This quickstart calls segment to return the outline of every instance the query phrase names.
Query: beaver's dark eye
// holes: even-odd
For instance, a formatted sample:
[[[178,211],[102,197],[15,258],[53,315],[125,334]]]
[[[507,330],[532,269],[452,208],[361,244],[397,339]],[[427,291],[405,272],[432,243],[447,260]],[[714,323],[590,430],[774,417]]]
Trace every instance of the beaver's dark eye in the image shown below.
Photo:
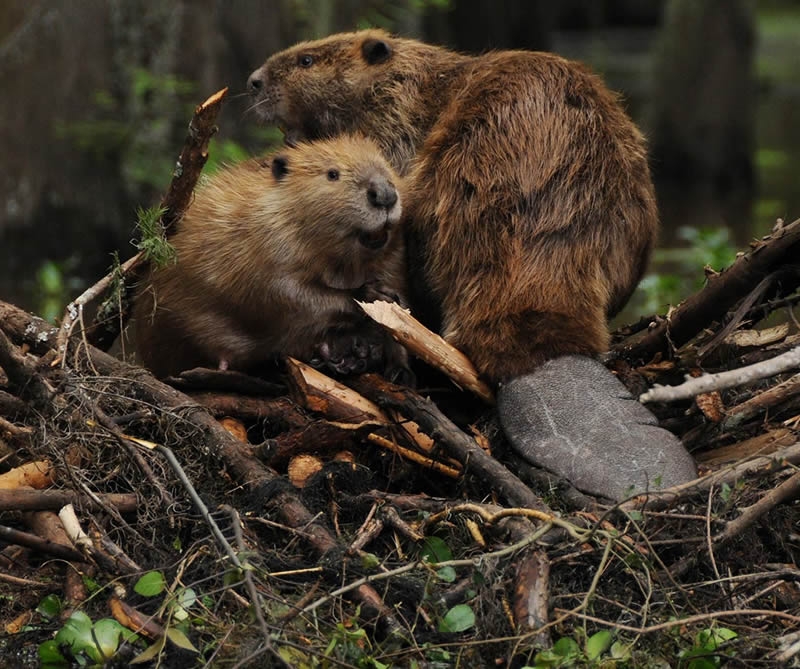
[[[299,66],[304,68],[308,68],[312,65],[314,61],[313,57],[309,54],[304,54],[299,56],[298,61]]]
[[[335,169],[330,169],[327,173],[327,177],[329,181],[336,181],[339,179],[340,175],[339,171]]]

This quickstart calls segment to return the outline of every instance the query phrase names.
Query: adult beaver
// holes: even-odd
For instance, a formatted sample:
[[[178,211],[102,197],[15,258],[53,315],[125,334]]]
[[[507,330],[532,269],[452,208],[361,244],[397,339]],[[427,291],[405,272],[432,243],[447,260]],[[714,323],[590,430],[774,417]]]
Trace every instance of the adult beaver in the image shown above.
[[[399,179],[371,140],[343,135],[331,140],[299,144],[268,157],[251,159],[223,169],[201,184],[170,241],[176,252],[176,262],[153,271],[135,306],[135,333],[138,352],[146,366],[162,377],[195,366],[248,369],[281,353],[308,360],[320,355],[337,356],[330,364],[338,365],[345,345],[345,366],[369,362],[369,345],[354,353],[350,342],[359,343],[357,331],[371,328],[352,298],[371,300],[405,296],[403,237],[397,227],[401,214]],[[383,334],[380,345],[390,367],[405,365],[405,350]]]
[[[250,76],[248,85],[261,120],[281,126],[289,143],[359,131],[373,138],[397,170],[408,177],[408,192],[404,200],[413,312],[468,354],[485,378],[497,383],[500,418],[513,445],[528,458],[561,474],[586,491],[619,498],[629,489],[671,485],[695,477],[694,463],[673,435],[655,426],[655,420],[593,356],[608,348],[607,318],[623,307],[644,271],[659,223],[643,137],[602,81],[583,66],[551,54],[519,51],[499,51],[473,57],[373,29],[302,43],[274,55]]]

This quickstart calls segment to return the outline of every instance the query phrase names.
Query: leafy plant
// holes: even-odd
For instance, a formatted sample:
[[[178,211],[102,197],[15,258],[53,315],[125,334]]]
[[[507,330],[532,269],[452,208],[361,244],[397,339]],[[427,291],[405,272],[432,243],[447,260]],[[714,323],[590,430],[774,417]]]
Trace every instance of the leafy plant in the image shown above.
[[[614,641],[612,633],[607,630],[601,630],[587,638],[582,648],[576,640],[570,637],[563,637],[556,641],[550,649],[544,650],[536,654],[533,665],[526,669],[549,669],[579,667],[593,667],[598,666],[609,667],[624,666],[631,658],[631,651],[629,646],[619,641]]]
[[[117,656],[123,645],[137,642],[140,637],[114,620],[107,617],[94,622],[87,614],[81,611],[75,611],[56,634],[54,639],[46,641],[40,645],[38,650],[42,668],[57,668],[74,666],[71,662],[83,667],[101,667]]]
[[[350,620],[338,623],[331,635],[330,641],[323,656],[334,658],[342,662],[347,662],[366,669],[388,669],[389,665],[382,663],[371,655],[372,648],[366,631],[358,626],[357,616]]]
[[[151,571],[142,575],[134,585],[134,591],[144,597],[157,597],[166,591],[167,595],[162,606],[167,612],[167,621],[165,635],[137,656],[131,663],[143,663],[157,657],[163,650],[168,640],[182,649],[198,652],[196,648],[187,635],[191,625],[188,610],[197,603],[197,596],[193,588],[180,588],[172,593],[168,592],[166,580],[162,572],[158,571]]]
[[[645,313],[663,312],[669,304],[675,305],[702,286],[705,278],[701,269],[706,265],[717,271],[730,265],[735,259],[736,251],[727,228],[696,227],[684,226],[678,230],[678,237],[689,244],[689,248],[659,249],[654,254],[654,260],[656,264],[673,268],[673,272],[651,273],[644,277],[639,285],[639,295],[644,297],[640,310]]]
[[[699,631],[696,636],[692,648],[680,654],[681,662],[680,666],[684,669],[716,669],[721,666],[723,658],[730,658],[734,654],[731,648],[721,648],[727,643],[737,638],[738,634],[734,631],[727,628],[710,627]]]

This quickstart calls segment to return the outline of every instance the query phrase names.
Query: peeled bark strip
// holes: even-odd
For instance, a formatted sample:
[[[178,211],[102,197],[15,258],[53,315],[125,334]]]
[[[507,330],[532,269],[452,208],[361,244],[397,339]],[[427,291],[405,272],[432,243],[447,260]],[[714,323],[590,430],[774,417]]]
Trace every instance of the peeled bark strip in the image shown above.
[[[397,341],[410,352],[444,373],[459,386],[467,389],[489,404],[494,404],[494,396],[488,385],[480,379],[471,361],[460,351],[448,343],[440,336],[430,331],[398,304],[382,301],[367,303],[357,302],[368,316],[387,329]]]

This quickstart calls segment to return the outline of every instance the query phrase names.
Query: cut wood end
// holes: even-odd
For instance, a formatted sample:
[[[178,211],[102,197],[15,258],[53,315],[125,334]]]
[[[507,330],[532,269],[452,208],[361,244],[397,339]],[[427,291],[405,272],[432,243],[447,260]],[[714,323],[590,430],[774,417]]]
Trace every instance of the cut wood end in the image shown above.
[[[198,113],[206,109],[211,106],[221,103],[225,97],[228,91],[228,87],[226,87],[208,97],[205,101],[198,106],[196,113]]]

